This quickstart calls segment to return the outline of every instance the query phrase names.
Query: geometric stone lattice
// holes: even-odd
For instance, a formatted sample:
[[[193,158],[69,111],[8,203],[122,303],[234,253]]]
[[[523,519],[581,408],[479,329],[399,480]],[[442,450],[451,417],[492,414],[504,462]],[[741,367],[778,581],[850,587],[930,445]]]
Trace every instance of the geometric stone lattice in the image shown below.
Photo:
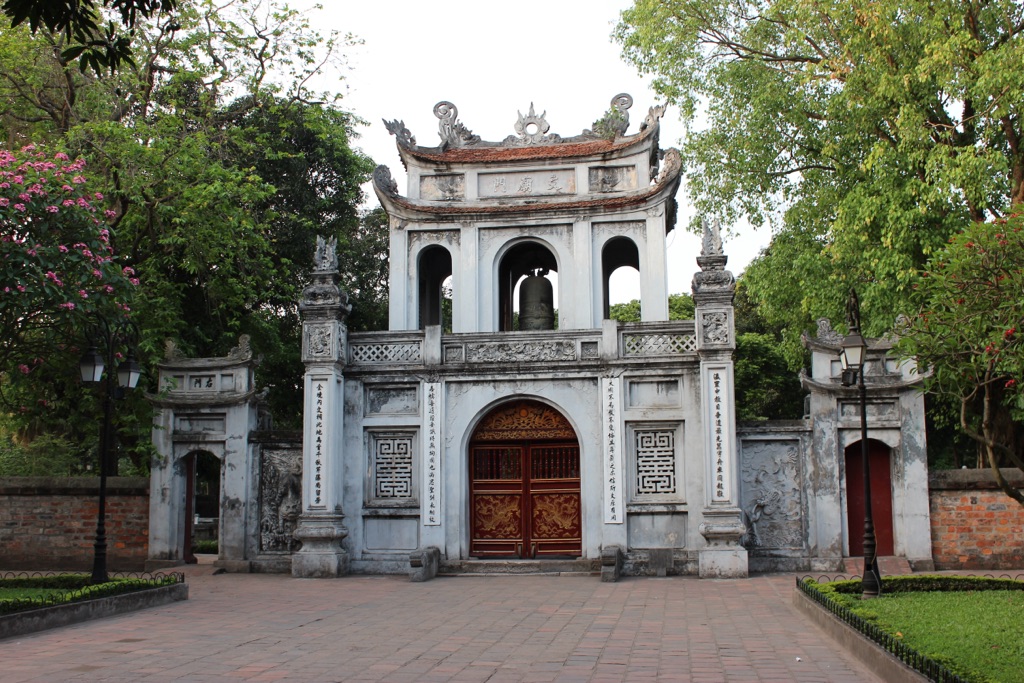
[[[352,363],[417,363],[421,361],[421,344],[417,342],[401,343],[353,344],[350,347],[350,357]]]
[[[639,430],[635,431],[636,457],[636,496],[675,494],[677,491],[676,476],[675,431],[671,429],[658,429],[656,430]]]
[[[623,336],[624,356],[649,356],[672,355],[696,351],[696,336],[691,334],[628,334]]]
[[[371,444],[374,467],[373,472],[373,497],[379,499],[413,499],[413,432],[395,433],[376,432],[371,434]]]
[[[260,461],[259,505],[260,525],[259,546],[261,552],[290,552],[298,549],[300,544],[293,536],[302,507],[302,448],[283,449],[266,448],[261,450]]]

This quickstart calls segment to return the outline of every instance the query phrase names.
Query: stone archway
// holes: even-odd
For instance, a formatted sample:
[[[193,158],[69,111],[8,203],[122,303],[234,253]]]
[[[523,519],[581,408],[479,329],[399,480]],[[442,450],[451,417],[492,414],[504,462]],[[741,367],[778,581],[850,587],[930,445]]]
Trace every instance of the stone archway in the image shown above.
[[[517,400],[497,407],[487,414],[474,431],[469,447],[470,499],[470,555],[478,557],[535,558],[542,557],[579,557],[582,553],[582,532],[580,482],[580,453],[577,435],[565,417],[552,407],[534,400]]]

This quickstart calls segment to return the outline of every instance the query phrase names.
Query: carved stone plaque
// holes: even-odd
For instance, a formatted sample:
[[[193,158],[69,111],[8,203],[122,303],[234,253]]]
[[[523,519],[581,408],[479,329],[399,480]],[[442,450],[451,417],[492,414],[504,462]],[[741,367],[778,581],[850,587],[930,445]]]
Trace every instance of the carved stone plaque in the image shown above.
[[[259,490],[259,543],[261,552],[291,552],[297,550],[300,544],[293,536],[302,507],[302,449],[267,449],[261,451]]]
[[[478,197],[485,198],[518,197],[576,194],[576,178],[574,169],[554,169],[523,172],[489,173],[478,174]]]
[[[525,341],[521,342],[510,342],[467,344],[466,349],[467,361],[474,362],[572,361],[577,359],[575,343],[571,341]]]
[[[420,177],[420,198],[425,200],[438,201],[462,200],[465,196],[465,174],[440,174]]]
[[[636,190],[638,186],[636,167],[632,165],[626,166],[592,167],[589,170],[589,188],[591,193],[606,193]]]
[[[755,440],[751,439],[742,441],[741,452],[741,504],[747,527],[744,543],[747,547],[776,548],[802,548],[804,535],[801,511],[803,506],[800,479],[799,440]]]

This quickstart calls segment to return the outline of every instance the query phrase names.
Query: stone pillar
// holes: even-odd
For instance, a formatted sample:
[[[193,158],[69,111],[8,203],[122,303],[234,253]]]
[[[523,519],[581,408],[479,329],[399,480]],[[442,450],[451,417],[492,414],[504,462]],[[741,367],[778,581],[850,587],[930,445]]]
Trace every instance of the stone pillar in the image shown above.
[[[292,575],[298,577],[336,577],[347,573],[349,558],[341,543],[349,532],[343,524],[343,467],[342,448],[343,440],[344,368],[346,353],[347,331],[344,321],[350,310],[346,294],[337,287],[336,241],[332,238],[329,242],[318,236],[312,284],[305,288],[299,306],[302,317],[302,359],[306,367],[304,381],[305,390],[303,432],[303,510],[293,536],[303,544],[292,560]]]
[[[703,578],[727,578],[745,577],[748,573],[747,552],[740,542],[745,530],[739,498],[739,453],[735,424],[735,392],[733,358],[735,347],[734,299],[735,283],[731,272],[724,269],[728,259],[723,253],[718,224],[705,223],[701,256],[696,259],[702,271],[695,273],[692,285],[696,321],[697,347],[700,360],[700,372],[703,427],[704,434],[705,498],[699,530],[707,544],[699,552],[699,575]]]

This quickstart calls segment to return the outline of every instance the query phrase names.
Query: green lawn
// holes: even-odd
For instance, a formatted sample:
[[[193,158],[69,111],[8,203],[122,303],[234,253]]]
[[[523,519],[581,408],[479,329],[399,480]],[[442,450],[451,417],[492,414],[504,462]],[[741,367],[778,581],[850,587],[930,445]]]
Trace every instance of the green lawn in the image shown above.
[[[915,650],[945,665],[948,669],[974,683],[1019,683],[1024,680],[1024,590],[928,590],[890,591],[872,600],[863,600],[856,594],[829,591],[831,597]]]

